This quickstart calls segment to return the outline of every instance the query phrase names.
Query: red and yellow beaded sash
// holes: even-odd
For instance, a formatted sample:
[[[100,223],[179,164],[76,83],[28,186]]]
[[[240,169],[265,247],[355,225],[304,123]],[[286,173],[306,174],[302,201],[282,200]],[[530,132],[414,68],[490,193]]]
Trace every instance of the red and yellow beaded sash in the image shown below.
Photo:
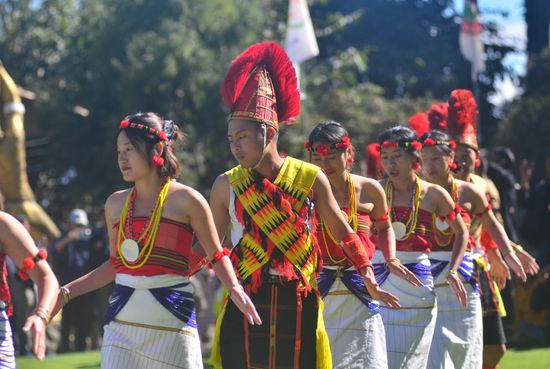
[[[312,286],[316,286],[314,274],[318,266],[319,250],[311,229],[306,222],[309,210],[304,204],[310,192],[317,175],[319,168],[313,165],[287,156],[277,178],[272,182],[264,178],[259,180],[254,177],[253,170],[239,166],[226,172],[236,197],[235,206],[237,218],[245,228],[244,234],[232,253],[232,260],[241,279],[245,280],[252,276],[252,289],[258,289],[261,283],[261,268],[268,263],[285,277],[299,279],[307,290]],[[248,217],[249,221],[244,220]]]

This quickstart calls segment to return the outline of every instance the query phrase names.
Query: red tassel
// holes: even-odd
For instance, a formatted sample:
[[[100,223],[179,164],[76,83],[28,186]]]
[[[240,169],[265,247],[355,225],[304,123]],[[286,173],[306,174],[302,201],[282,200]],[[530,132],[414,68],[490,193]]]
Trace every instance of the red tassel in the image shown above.
[[[22,264],[22,269],[25,270],[33,269],[35,266],[35,262],[33,258],[34,257],[28,257],[24,258]]]
[[[21,280],[26,281],[30,278],[29,277],[27,273],[23,270],[19,270],[18,273],[18,274]]]
[[[153,155],[151,159],[151,164],[155,167],[161,167],[163,166],[165,161],[164,160],[161,156],[157,155]]]
[[[48,255],[46,250],[44,249],[39,249],[39,250],[37,254],[37,258],[38,256],[39,260],[43,260],[47,259],[47,255]]]

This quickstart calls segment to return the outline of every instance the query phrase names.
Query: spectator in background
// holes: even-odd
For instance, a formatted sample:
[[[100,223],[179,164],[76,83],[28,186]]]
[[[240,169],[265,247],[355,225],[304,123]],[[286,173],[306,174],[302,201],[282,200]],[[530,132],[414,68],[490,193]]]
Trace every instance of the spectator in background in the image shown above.
[[[94,298],[91,317],[91,331],[90,335],[91,341],[91,349],[96,350],[101,349],[101,341],[103,334],[104,319],[107,311],[109,297],[112,291],[112,284],[107,285],[91,293],[95,296]],[[94,226],[92,231],[91,242],[92,246],[90,260],[90,268],[95,269],[109,259],[109,246],[108,235],[102,210],[99,220]]]
[[[93,269],[92,260],[93,250],[92,239],[92,231],[89,226],[87,213],[81,209],[75,209],[70,212],[68,220],[69,224],[69,230],[53,243],[50,248],[50,253],[55,264],[55,270],[61,284],[65,284],[87,273]],[[95,294],[89,294],[73,300],[64,307],[62,315],[61,342],[59,352],[76,351],[82,351],[86,349],[86,340],[90,335],[94,318]],[[74,334],[74,348],[71,342],[71,334]]]
[[[518,193],[520,186],[516,177],[513,172],[513,166],[515,163],[515,156],[509,148],[505,147],[498,147],[493,150],[487,171],[488,176],[492,179],[496,186],[500,195],[501,200],[500,213],[507,234],[512,241],[518,243],[520,242],[518,233],[515,224],[515,217],[517,209]]]
[[[544,171],[543,178],[534,187],[529,196],[527,210],[524,223],[524,232],[529,243],[535,247],[539,256],[541,262],[543,266],[550,265],[550,174],[550,151],[544,157]]]

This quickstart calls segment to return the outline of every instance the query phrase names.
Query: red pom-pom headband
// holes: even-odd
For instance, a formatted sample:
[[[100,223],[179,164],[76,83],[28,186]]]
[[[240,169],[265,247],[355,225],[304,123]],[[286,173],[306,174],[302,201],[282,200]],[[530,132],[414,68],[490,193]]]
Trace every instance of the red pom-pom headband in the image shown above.
[[[341,141],[334,144],[320,144],[316,147],[315,151],[323,156],[327,156],[329,153],[331,149],[337,149],[342,148],[347,149],[351,147],[352,147],[352,145],[351,141],[348,136],[344,136]],[[309,140],[307,140],[304,145],[304,146],[309,152],[313,152],[313,148]]]
[[[456,143],[452,140],[447,141],[443,140],[433,140],[433,139],[429,137],[425,139],[422,144],[424,146],[429,146],[444,145],[448,146],[452,149],[455,149],[456,147]]]
[[[148,134],[155,136],[160,140],[163,141],[168,141],[168,138],[165,132],[161,130],[157,130],[151,127],[138,123],[132,123],[128,121],[130,120],[125,119],[120,122],[119,129],[135,129],[140,130],[147,133]]]
[[[381,146],[383,148],[395,148],[400,147],[405,149],[409,149],[410,148],[414,151],[419,151],[422,149],[422,145],[419,141],[413,140],[415,141],[392,142],[394,141],[384,141]]]

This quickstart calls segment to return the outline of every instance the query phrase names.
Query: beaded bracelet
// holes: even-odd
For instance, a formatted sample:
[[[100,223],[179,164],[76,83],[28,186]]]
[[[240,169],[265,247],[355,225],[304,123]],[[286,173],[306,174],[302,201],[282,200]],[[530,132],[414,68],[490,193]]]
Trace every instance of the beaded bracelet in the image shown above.
[[[457,270],[451,269],[450,269],[448,273],[448,274],[447,278],[452,275],[453,276],[457,276],[458,274]]]
[[[49,324],[51,317],[47,308],[41,306],[37,307],[34,313],[33,314],[43,319],[46,325]]]
[[[70,290],[67,287],[63,286],[61,288],[60,286],[60,291],[63,297],[65,305],[66,304],[72,299],[72,297]]]

